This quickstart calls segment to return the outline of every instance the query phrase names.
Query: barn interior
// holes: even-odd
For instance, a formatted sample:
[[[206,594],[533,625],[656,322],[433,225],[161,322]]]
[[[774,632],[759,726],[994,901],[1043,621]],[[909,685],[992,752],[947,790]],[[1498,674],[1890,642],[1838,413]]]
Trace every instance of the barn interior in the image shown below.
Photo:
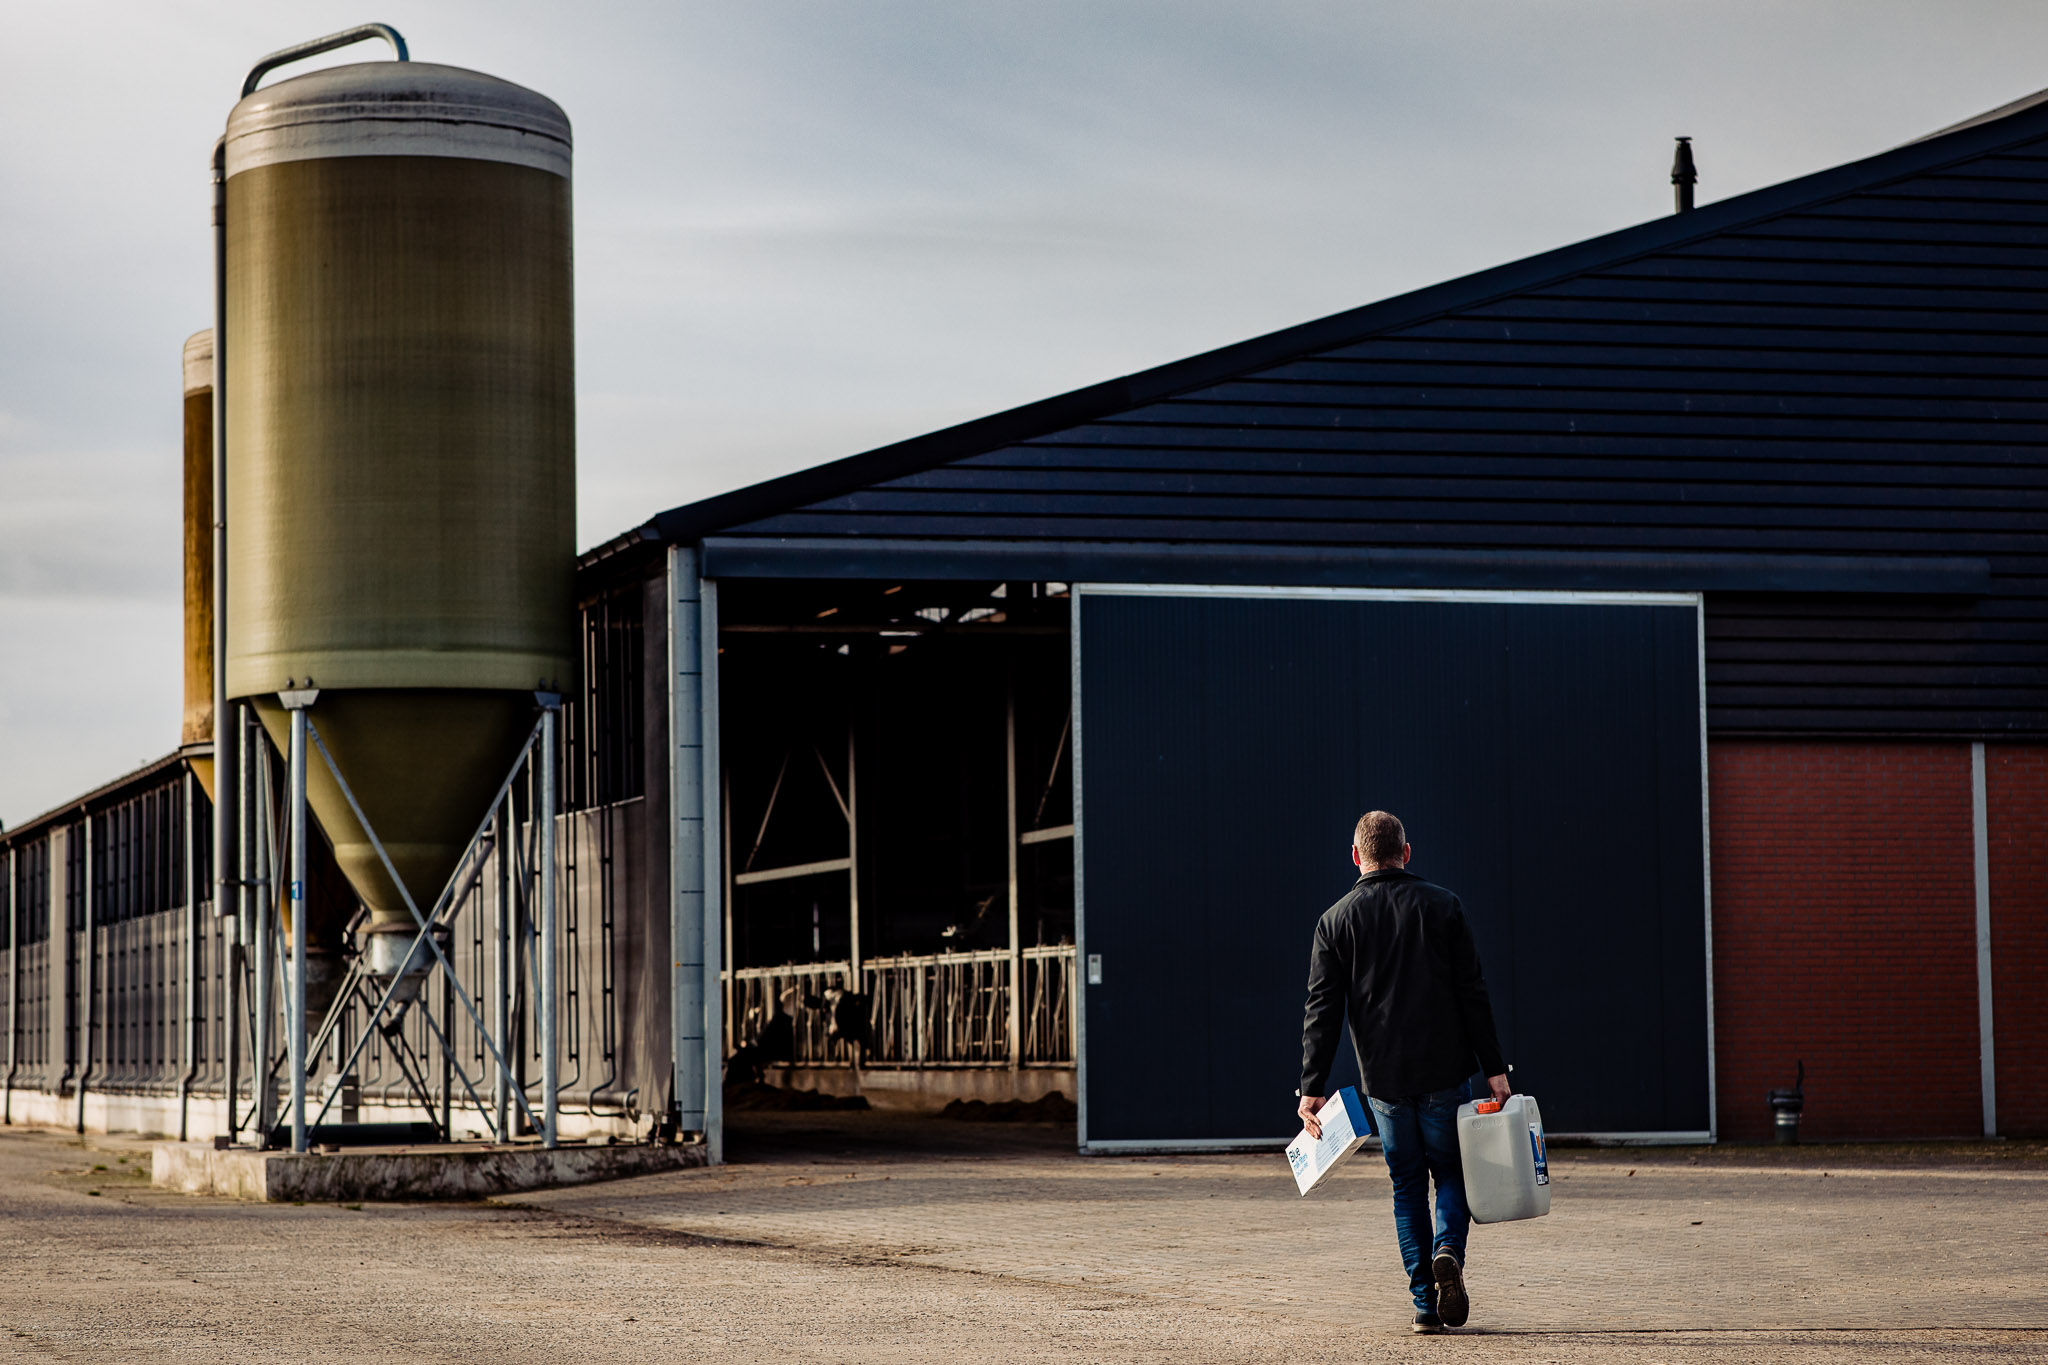
[[[867,1097],[875,1106],[932,1110],[949,1103],[1024,1103],[1073,1092],[1074,857],[1068,585],[1054,582],[730,579],[719,585],[720,725],[724,804],[728,1081]]]

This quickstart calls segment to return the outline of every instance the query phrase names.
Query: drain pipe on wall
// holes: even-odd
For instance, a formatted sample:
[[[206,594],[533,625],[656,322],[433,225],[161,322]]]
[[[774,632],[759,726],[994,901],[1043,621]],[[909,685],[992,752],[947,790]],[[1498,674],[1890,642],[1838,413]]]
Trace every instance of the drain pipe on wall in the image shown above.
[[[1982,741],[1972,743],[1972,783],[1976,967],[1980,1054],[1980,1084],[1983,1135],[1988,1138],[1998,1136],[1994,1014],[1994,979],[1993,970],[1986,747]]]

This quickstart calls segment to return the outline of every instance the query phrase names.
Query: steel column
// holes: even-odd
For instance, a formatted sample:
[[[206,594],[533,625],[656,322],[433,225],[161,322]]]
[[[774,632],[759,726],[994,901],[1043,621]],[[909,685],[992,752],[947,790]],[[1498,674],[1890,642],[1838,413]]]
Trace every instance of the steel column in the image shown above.
[[[0,1123],[11,1124],[11,1095],[18,1068],[20,969],[20,922],[16,883],[18,850],[11,844],[8,849],[5,889],[7,908],[7,928],[9,951],[9,970],[7,1068],[4,1091],[0,1091]]]
[[[553,1148],[558,1145],[559,1084],[558,1025],[557,890],[555,834],[559,697],[542,693],[541,760],[538,799],[541,924],[541,1028],[542,1038],[543,1132],[544,1147]]]
[[[725,1032],[739,1016],[738,982],[735,976],[734,892],[735,876],[732,854],[731,804],[729,775],[723,773],[721,760],[720,787],[720,831],[718,843],[722,872],[720,886],[722,911],[721,964],[721,1074],[723,1058],[739,1041],[737,1037],[725,1038]],[[712,1159],[714,1163],[723,1159],[715,1154]],[[714,641],[713,658],[717,655]]]
[[[242,979],[244,964],[239,918],[231,914],[222,919],[222,971],[225,990],[223,1028],[224,1054],[225,1125],[232,1142],[238,1130],[238,1099],[241,1053],[240,1017],[242,1009]],[[220,811],[216,805],[216,819]]]
[[[703,938],[700,966],[702,1009],[702,1066],[704,1078],[704,1130],[708,1164],[722,1164],[722,1077],[725,998],[715,975],[726,954],[724,929],[730,912],[725,899],[725,850],[722,832],[722,811],[712,795],[722,788],[719,740],[718,650],[718,601],[715,581],[699,579],[700,765],[699,791],[705,820],[700,833],[703,862],[704,909],[701,918]]]
[[[303,693],[280,694],[290,713],[288,800],[290,850],[289,889],[291,944],[291,975],[288,1005],[287,1044],[289,1053],[292,1151],[308,1151],[306,1116],[307,1047],[306,988],[308,921],[305,888],[307,872],[306,708],[311,699]]]
[[[196,863],[197,843],[194,833],[197,805],[197,780],[189,764],[181,776],[183,858],[186,941],[182,967],[181,1042],[181,1070],[179,1086],[179,1141],[189,1140],[189,1100],[199,1056],[199,1002],[198,983],[202,926]]]
[[[1012,682],[1006,693],[1006,811],[1008,958],[1009,983],[1007,994],[1006,1029],[1009,1068],[1014,1071],[1021,1065],[1021,998],[1024,985],[1020,938],[1020,832],[1018,818],[1015,690]]]
[[[692,547],[672,546],[667,553],[666,578],[669,606],[667,646],[670,912],[671,950],[671,1031],[674,1117],[679,1131],[707,1131],[709,1098],[717,1073],[706,1069],[706,978],[711,966],[705,957],[707,793],[704,786],[702,602],[697,553]]]
[[[847,785],[846,796],[848,839],[849,941],[850,980],[846,989],[859,992],[863,985],[859,891],[860,880],[855,725],[850,713],[848,724],[847,749]]]

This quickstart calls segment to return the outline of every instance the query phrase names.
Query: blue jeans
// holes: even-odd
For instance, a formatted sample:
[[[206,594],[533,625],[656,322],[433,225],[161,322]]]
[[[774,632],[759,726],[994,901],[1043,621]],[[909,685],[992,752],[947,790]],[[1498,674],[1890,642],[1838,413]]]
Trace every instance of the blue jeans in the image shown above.
[[[1456,1108],[1470,1098],[1468,1083],[1462,1082],[1454,1087],[1423,1095],[1387,1100],[1371,1095],[1368,1100],[1392,1180],[1396,1231],[1418,1311],[1434,1311],[1432,1260],[1436,1251],[1449,1247],[1464,1262],[1470,1216],[1466,1200],[1456,1125]],[[1433,1176],[1436,1188],[1436,1213],[1432,1240],[1428,1187]]]

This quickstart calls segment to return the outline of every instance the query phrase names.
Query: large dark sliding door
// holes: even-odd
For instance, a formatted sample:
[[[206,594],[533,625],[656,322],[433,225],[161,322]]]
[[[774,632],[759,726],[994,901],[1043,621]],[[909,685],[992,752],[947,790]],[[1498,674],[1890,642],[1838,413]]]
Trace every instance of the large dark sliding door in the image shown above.
[[[1309,938],[1317,917],[1353,883],[1347,848],[1356,815],[1378,807],[1401,816],[1416,850],[1411,869],[1460,893],[1476,932],[1517,1086],[1537,1096],[1553,1133],[1705,1134],[1711,1124],[1698,605],[1691,597],[1373,595],[1084,589],[1076,594],[1081,951],[1102,976],[1084,987],[1084,1145],[1217,1144],[1291,1138]],[[1339,1077],[1355,1077],[1347,1042]]]

